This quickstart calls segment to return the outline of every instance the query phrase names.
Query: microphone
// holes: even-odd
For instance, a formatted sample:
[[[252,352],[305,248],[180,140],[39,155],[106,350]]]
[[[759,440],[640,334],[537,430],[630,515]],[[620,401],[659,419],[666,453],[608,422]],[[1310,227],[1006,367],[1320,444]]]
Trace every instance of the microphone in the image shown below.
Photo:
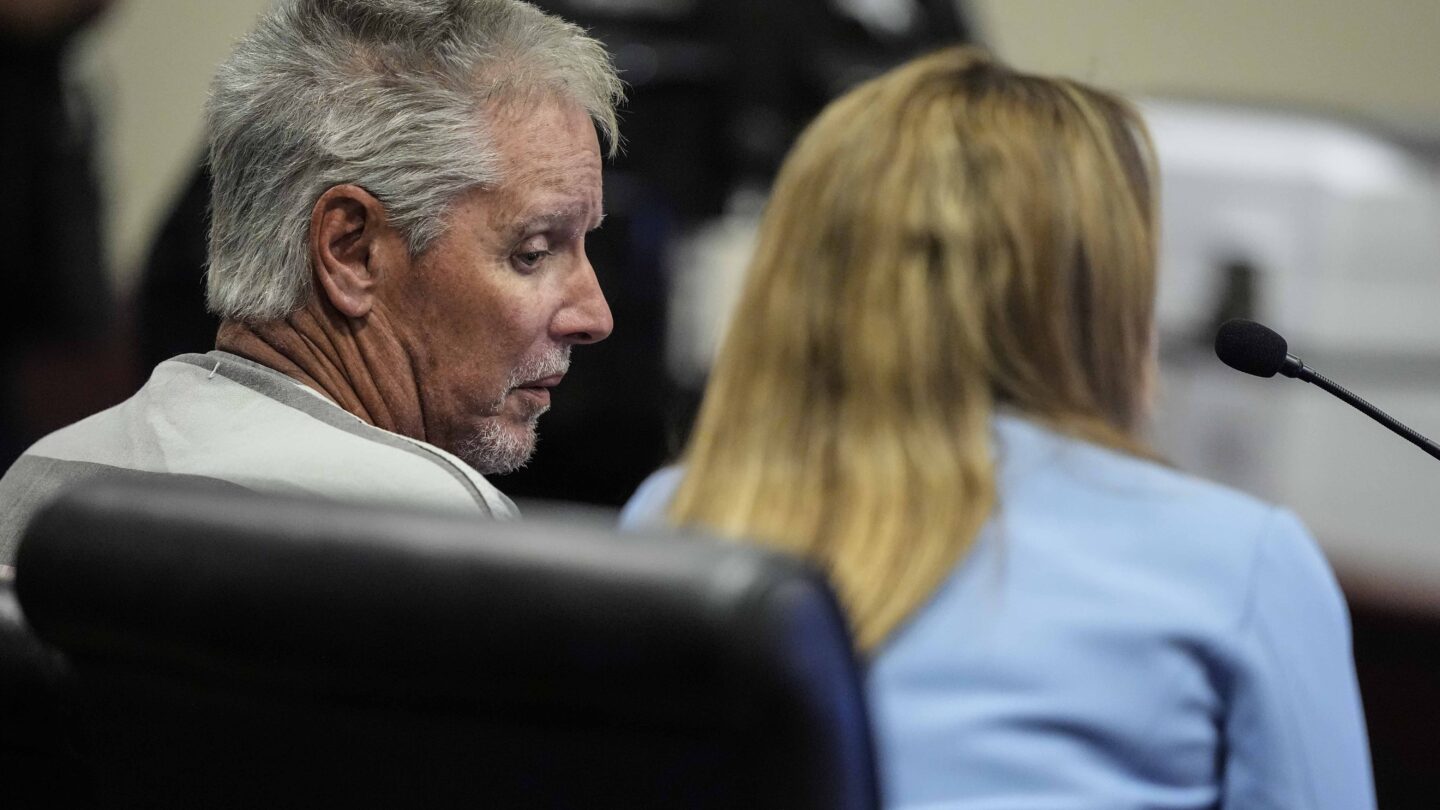
[[[1433,442],[1348,390],[1305,365],[1300,358],[1288,352],[1288,344],[1282,336],[1260,323],[1242,319],[1233,319],[1222,324],[1215,338],[1216,357],[1232,368],[1259,377],[1272,377],[1277,373],[1314,384],[1356,408],[1435,458],[1440,459],[1440,447]]]

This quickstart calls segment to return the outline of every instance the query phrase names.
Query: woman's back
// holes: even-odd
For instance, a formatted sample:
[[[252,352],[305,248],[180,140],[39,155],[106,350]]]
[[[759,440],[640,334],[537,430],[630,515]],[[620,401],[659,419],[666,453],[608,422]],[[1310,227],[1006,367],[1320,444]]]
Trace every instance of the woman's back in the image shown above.
[[[1292,514],[1230,490],[1127,455],[1066,437],[1018,417],[995,417],[998,505],[969,555],[906,624],[875,650],[867,685],[888,803],[895,807],[998,808],[1161,808],[1250,807],[1359,809],[1374,806],[1363,722],[1350,656],[1348,620],[1340,592],[1312,539]],[[661,522],[682,470],[672,468],[653,477],[625,510],[627,526]]]

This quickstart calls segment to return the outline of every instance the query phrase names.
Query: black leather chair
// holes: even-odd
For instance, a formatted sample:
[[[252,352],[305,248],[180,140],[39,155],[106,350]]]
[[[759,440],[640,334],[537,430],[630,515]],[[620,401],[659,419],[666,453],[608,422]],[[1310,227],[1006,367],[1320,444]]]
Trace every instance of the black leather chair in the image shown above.
[[[570,523],[493,523],[427,513],[311,502],[207,489],[106,484],[72,492],[41,513],[26,532],[17,560],[17,595],[38,635],[65,651],[81,681],[100,794],[109,806],[134,807],[481,807],[872,808],[878,793],[862,692],[842,617],[823,578],[798,562],[749,547],[677,536],[634,536]]]
[[[89,802],[90,783],[88,767],[83,754],[83,737],[77,725],[72,677],[64,656],[35,637],[27,625],[9,581],[0,579],[0,806],[11,808],[86,806]]]

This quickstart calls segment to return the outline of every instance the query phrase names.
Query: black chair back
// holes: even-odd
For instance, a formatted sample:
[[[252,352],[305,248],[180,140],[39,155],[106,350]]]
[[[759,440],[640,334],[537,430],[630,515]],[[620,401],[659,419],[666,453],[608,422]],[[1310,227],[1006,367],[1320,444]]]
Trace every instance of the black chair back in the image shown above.
[[[83,754],[83,735],[77,723],[74,685],[65,657],[33,635],[16,601],[12,581],[0,579],[0,805],[11,808],[84,806],[88,802],[90,785],[88,767]]]
[[[334,806],[872,808],[879,800],[860,681],[841,613],[822,577],[796,561],[748,547],[697,538],[625,535],[575,524],[478,522],[470,518],[175,486],[104,484],[70,492],[41,513],[26,531],[17,562],[19,599],[38,634],[66,652],[79,677],[92,734],[99,790],[111,806],[178,807]]]

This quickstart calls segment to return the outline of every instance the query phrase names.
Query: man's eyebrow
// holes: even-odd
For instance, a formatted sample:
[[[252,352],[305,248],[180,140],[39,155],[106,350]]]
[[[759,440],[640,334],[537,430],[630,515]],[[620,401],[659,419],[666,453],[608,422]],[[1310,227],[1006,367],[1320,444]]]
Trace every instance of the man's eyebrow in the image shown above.
[[[524,219],[516,223],[510,230],[515,238],[584,219],[591,213],[591,206],[576,204],[553,209]],[[599,211],[592,222],[584,223],[583,230],[588,231],[598,227],[605,217],[605,212]]]

